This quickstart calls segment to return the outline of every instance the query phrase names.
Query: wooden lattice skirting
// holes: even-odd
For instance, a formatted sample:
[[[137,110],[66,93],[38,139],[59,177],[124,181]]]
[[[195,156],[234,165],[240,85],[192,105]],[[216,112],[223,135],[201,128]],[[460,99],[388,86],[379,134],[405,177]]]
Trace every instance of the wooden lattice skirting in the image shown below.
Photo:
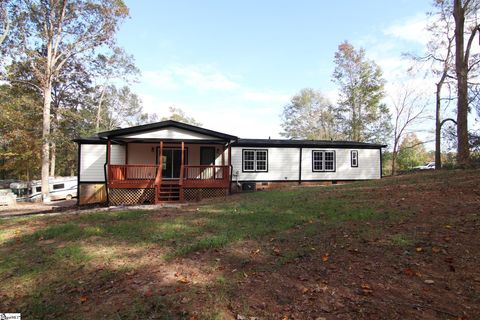
[[[185,188],[184,191],[184,197],[185,201],[199,201],[206,198],[223,197],[227,196],[228,194],[228,189],[209,189],[207,188],[203,189],[199,189],[197,188],[193,189]]]
[[[147,204],[155,204],[155,189],[151,188],[127,189],[114,188],[114,189],[110,188],[108,192],[109,192],[109,205],[124,205]]]

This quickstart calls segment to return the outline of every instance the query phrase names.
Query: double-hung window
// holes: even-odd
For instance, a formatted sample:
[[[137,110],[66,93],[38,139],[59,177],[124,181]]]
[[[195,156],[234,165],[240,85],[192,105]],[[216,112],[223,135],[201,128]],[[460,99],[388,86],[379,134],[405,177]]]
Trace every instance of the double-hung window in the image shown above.
[[[317,172],[331,172],[335,171],[335,151],[313,150],[312,153],[312,171]]]
[[[358,151],[356,150],[352,150],[351,153],[351,167],[358,167]]]
[[[268,172],[268,151],[264,149],[243,149],[243,172]]]

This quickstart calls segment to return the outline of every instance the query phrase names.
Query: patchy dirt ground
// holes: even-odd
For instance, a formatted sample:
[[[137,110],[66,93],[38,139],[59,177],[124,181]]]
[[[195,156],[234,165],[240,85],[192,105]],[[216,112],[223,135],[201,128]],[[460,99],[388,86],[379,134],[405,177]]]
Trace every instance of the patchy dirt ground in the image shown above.
[[[46,213],[63,211],[67,210],[76,206],[77,199],[73,199],[71,200],[64,200],[54,201],[49,204],[38,203],[24,202],[19,202],[14,205],[4,206],[0,206],[0,218],[4,217],[19,216],[34,214]]]
[[[432,172],[333,187],[301,188],[241,195],[180,209],[167,208],[156,212],[116,216],[110,220],[100,214],[73,218],[60,216],[49,218],[2,221],[0,237],[0,284],[0,312],[22,312],[26,318],[71,319],[252,319],[438,319],[480,319],[480,171],[449,171],[437,173]],[[239,220],[242,215],[252,214],[255,219]]]

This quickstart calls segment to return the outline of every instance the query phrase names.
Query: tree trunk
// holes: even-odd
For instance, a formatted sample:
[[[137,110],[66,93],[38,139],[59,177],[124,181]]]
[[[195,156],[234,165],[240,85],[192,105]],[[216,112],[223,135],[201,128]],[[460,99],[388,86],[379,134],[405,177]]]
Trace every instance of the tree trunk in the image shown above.
[[[454,7],[453,14],[455,21],[455,69],[457,77],[457,163],[459,167],[464,167],[468,166],[470,158],[469,152],[468,129],[468,67],[464,52],[464,35],[465,13],[465,9],[462,5],[462,0],[454,0]]]
[[[44,88],[43,120],[42,139],[42,151],[41,174],[42,198],[44,202],[50,202],[49,193],[49,186],[48,181],[49,175],[50,153],[50,112],[51,103],[52,99],[51,94],[51,82],[50,77],[46,77]]]
[[[101,115],[101,108],[105,93],[106,89],[106,83],[102,88],[101,96],[100,97],[97,110],[96,125],[96,132],[99,132]]]
[[[435,135],[435,168],[436,170],[441,169],[442,164],[441,163],[441,121],[440,117],[441,117],[440,113],[441,109],[441,89],[444,81],[440,81],[436,86],[436,112]]]
[[[392,153],[392,170],[391,174],[392,176],[396,175],[396,165],[397,153],[399,152],[394,150]]]
[[[50,151],[51,155],[50,170],[50,176],[55,176],[56,164],[56,143],[52,141]]]

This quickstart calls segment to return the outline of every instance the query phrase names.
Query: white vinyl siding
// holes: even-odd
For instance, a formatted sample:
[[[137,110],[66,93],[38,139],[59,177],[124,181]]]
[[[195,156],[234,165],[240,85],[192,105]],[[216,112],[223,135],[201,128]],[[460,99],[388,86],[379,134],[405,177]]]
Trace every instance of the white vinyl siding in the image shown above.
[[[302,148],[302,166],[301,171],[302,181],[337,180],[355,180],[380,179],[380,149],[355,149],[358,153],[358,167],[351,167],[351,148],[329,148],[325,149],[317,148]],[[241,181],[298,181],[299,177],[299,168],[300,148],[262,148],[268,151],[268,172],[256,172],[243,170],[243,165],[242,158],[244,149],[255,150],[257,147],[232,147],[232,160],[233,174],[232,181],[238,180]],[[334,151],[334,160],[327,160],[327,165],[329,169],[333,165],[334,171],[322,171],[316,172],[312,170],[313,166],[313,150],[320,151]],[[331,159],[331,155],[328,155],[328,159]],[[326,163],[322,160],[322,166]],[[238,177],[234,175],[238,173]]]
[[[356,180],[377,179],[381,178],[380,173],[380,159],[381,155],[379,149],[355,149],[358,153],[358,167],[351,167],[351,149],[345,148],[325,149],[325,151],[335,151],[335,171],[331,172],[324,171],[316,172],[312,170],[312,150],[322,150],[318,148],[303,148],[302,155],[302,181],[327,180]]]
[[[299,170],[299,148],[266,148],[232,147],[231,151],[232,155],[232,172],[234,176],[238,171],[238,181],[294,181],[298,180]],[[268,151],[267,166],[268,171],[244,171],[243,168],[242,157],[244,149],[253,150],[264,150]],[[235,181],[237,177],[233,176],[231,181]]]
[[[106,162],[106,145],[102,144],[81,144],[79,177],[80,181],[101,182],[105,181],[104,169],[104,165]]]

